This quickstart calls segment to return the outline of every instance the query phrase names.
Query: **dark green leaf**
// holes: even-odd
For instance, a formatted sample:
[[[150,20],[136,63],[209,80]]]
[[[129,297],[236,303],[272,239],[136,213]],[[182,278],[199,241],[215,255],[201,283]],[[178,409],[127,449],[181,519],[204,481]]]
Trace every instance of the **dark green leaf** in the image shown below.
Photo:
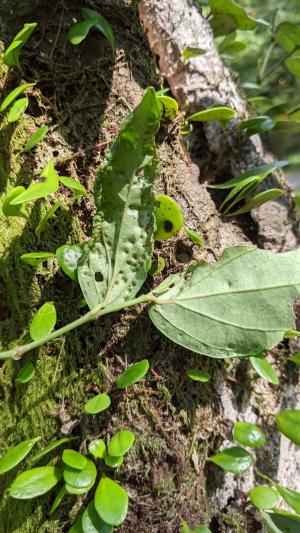
[[[60,266],[65,274],[76,282],[78,278],[77,274],[78,262],[82,255],[83,250],[80,246],[76,245],[64,245],[56,250],[56,256],[58,260]]]
[[[300,249],[284,254],[276,254],[247,245],[227,249],[220,260],[213,264],[200,263],[190,268],[188,272],[166,279],[154,292],[157,301],[149,309],[150,318],[161,332],[176,343],[197,353],[220,358],[248,356],[255,355],[273,347],[281,341],[286,331],[293,328],[294,320],[291,304],[300,292]]]
[[[62,485],[62,486],[58,492],[54,500],[50,510],[50,515],[57,509],[61,502],[64,496],[67,492],[66,493],[65,485]]]
[[[2,210],[4,215],[7,216],[15,216],[27,219],[28,218],[28,214],[27,207],[23,205],[22,204],[17,206],[11,205],[11,201],[16,197],[22,193],[26,189],[22,186],[18,186],[13,189],[7,194],[3,203]]]
[[[88,448],[90,453],[96,458],[100,458],[102,459],[105,457],[106,453],[106,447],[105,443],[103,439],[96,439],[90,443]]]
[[[103,521],[113,526],[118,526],[125,520],[128,509],[128,495],[125,489],[119,485],[119,484],[107,477],[102,477],[95,494],[95,498],[94,503],[96,511]]]
[[[281,412],[275,416],[276,423],[279,431],[289,439],[296,444],[300,446],[300,410],[287,410]]]
[[[16,381],[17,382],[24,384],[30,381],[34,377],[35,373],[35,368],[32,362],[28,360],[20,370],[17,376]]]
[[[210,382],[211,380],[211,375],[210,373],[201,371],[197,369],[188,369],[186,373],[187,377],[195,381],[205,382]]]
[[[285,501],[296,513],[300,514],[300,493],[283,486],[276,484],[276,487],[278,491],[281,496]]]
[[[169,196],[162,194],[155,196],[155,201],[156,207],[155,211],[156,225],[156,230],[153,237],[157,240],[166,240],[173,236],[177,235],[182,227],[184,223],[184,219],[182,211],[178,203],[174,199]]]
[[[249,491],[249,496],[251,501],[253,505],[259,509],[267,510],[272,509],[278,504],[280,498],[279,495],[275,489],[267,486],[258,486]]]
[[[54,442],[45,448],[43,449],[34,456],[33,460],[37,461],[41,459],[43,457],[48,454],[55,449],[63,444],[67,443],[75,439],[75,437],[64,437]]]
[[[35,182],[30,185],[26,190],[15,198],[11,203],[14,205],[20,204],[25,202],[29,202],[39,198],[43,198],[51,194],[55,193],[58,189],[58,177],[56,172],[52,161],[49,161],[41,173],[41,177],[45,179],[41,182]]]
[[[33,266],[35,266],[46,261],[51,258],[56,257],[56,255],[52,253],[48,252],[32,252],[24,254],[19,258],[23,261]]]
[[[85,412],[89,414],[96,414],[105,410],[110,406],[111,402],[111,400],[109,396],[105,393],[101,393],[93,397],[89,400],[86,403],[84,407]]]
[[[45,214],[40,221],[38,225],[35,230],[35,233],[37,237],[40,237],[41,234],[44,230],[48,221],[54,214],[57,210],[57,209],[61,207],[61,202],[56,202]]]
[[[213,457],[209,458],[209,461],[213,462],[219,466],[224,470],[231,473],[238,475],[242,474],[251,467],[254,463],[253,457],[244,449],[239,447],[231,447],[219,452]]]
[[[166,265],[165,261],[162,256],[158,256],[152,261],[150,269],[149,268],[148,274],[152,276],[156,276],[161,273],[164,269]]]
[[[51,302],[47,302],[37,311],[32,320],[30,326],[30,335],[33,340],[38,340],[49,335],[53,330],[55,326],[57,318],[56,315],[56,310],[54,304]]]
[[[238,442],[244,446],[255,448],[264,446],[266,441],[264,432],[261,429],[261,428],[253,424],[245,422],[236,422],[234,426],[233,432],[233,436],[234,440]]]
[[[142,379],[148,371],[149,367],[149,363],[147,359],[145,359],[133,364],[124,372],[118,377],[117,382],[117,388],[124,389],[128,387],[133,385]]]
[[[94,25],[92,20],[85,20],[78,23],[77,23],[71,27],[68,33],[68,40],[72,43],[70,44],[76,45],[80,44],[87,36],[90,30],[93,26]]]
[[[261,116],[257,116],[255,117],[242,122],[239,124],[239,128],[248,132],[252,135],[256,133],[261,133],[265,131],[271,130],[275,126],[276,122],[268,116],[267,115],[263,115]]]
[[[6,109],[11,105],[13,101],[26,91],[29,88],[35,85],[36,84],[30,83],[24,83],[13,90],[9,93],[2,103],[0,108],[0,112],[2,112]]]
[[[273,200],[278,198],[283,195],[283,190],[279,189],[270,189],[257,194],[251,199],[247,202],[246,202],[244,206],[236,211],[227,214],[227,216],[237,216],[248,212],[259,207],[265,203]]]
[[[73,468],[78,470],[82,470],[86,466],[87,462],[87,458],[78,452],[72,449],[65,449],[62,455],[62,459],[63,463]]]
[[[120,467],[123,463],[124,461],[124,457],[122,456],[118,457],[114,457],[109,455],[106,455],[104,459],[105,459],[105,463],[108,467],[112,468],[116,468]]]
[[[24,153],[29,151],[37,145],[44,137],[47,133],[49,129],[48,125],[44,125],[37,129],[30,137],[26,143],[23,149]]]
[[[12,123],[15,122],[20,119],[21,116],[23,115],[27,108],[29,104],[29,99],[26,97],[20,99],[15,101],[10,109],[8,114],[7,117],[8,122]]]
[[[292,361],[292,362],[297,365],[296,366],[300,367],[300,352],[298,352],[292,355],[293,356],[288,357],[288,360]]]
[[[111,45],[113,51],[115,51],[115,42],[113,30],[107,20],[99,13],[95,11],[88,8],[82,8],[82,14],[83,18],[88,21],[91,20],[93,24],[104,36]]]
[[[270,532],[275,533],[299,533],[300,529],[300,517],[291,513],[287,513],[282,509],[272,513],[267,513],[263,511],[260,512],[263,522],[268,528]]]
[[[211,22],[215,35],[226,35],[231,33],[238,29],[243,30],[253,30],[256,28],[257,24],[256,20],[250,17],[242,7],[232,0],[209,0],[209,4],[213,15]]]
[[[102,520],[97,513],[94,506],[94,501],[90,502],[83,515],[82,520],[82,527],[84,533],[113,533],[113,526],[109,525],[102,521]]]
[[[67,484],[76,489],[84,489],[92,486],[95,482],[97,474],[96,466],[91,460],[87,459],[85,467],[83,469],[79,470],[67,465],[64,467],[63,476],[66,483]]]
[[[300,45],[300,29],[297,25],[287,21],[286,21],[279,24],[276,29],[275,34],[275,38],[284,49],[288,52],[292,52],[296,46]]]
[[[298,77],[300,77],[300,51],[296,50],[293,55],[285,60],[285,65],[289,71],[293,74]]]
[[[122,430],[112,437],[108,446],[108,453],[110,456],[117,457],[123,456],[130,449],[133,444],[135,440],[135,435],[131,431],[127,430]]]
[[[84,253],[79,262],[78,271],[79,282],[84,296],[91,310],[101,303],[104,305],[124,303],[134,297],[146,279],[152,256],[154,221],[154,200],[152,196],[151,189],[155,176],[156,165],[153,138],[159,126],[160,114],[154,89],[150,88],[146,92],[141,104],[129,115],[110,151],[106,161],[99,170],[95,185],[95,199],[97,214],[93,242],[85,246]]]
[[[25,23],[21,31],[15,36],[12,42],[6,50],[3,59],[4,63],[8,66],[15,66],[20,68],[20,64],[19,59],[21,51],[23,47],[36,27],[38,23]]]
[[[71,190],[76,193],[77,196],[85,195],[88,193],[87,192],[84,186],[78,181],[74,179],[64,176],[59,176],[59,181],[64,185]]]
[[[12,469],[20,463],[29,453],[33,447],[42,437],[37,437],[35,438],[26,440],[11,448],[7,451],[5,455],[0,458],[0,475]]]
[[[250,357],[250,361],[252,366],[259,376],[266,380],[268,382],[277,385],[279,384],[279,379],[271,364],[263,357]]]
[[[215,106],[210,108],[193,114],[187,117],[187,120],[192,121],[200,122],[219,121],[225,121],[230,120],[236,115],[236,111],[234,109],[224,106]]]
[[[48,466],[44,467],[38,467],[24,472],[17,477],[10,488],[10,496],[17,499],[30,499],[44,494],[52,489],[62,478],[62,473],[59,468],[52,466]]]

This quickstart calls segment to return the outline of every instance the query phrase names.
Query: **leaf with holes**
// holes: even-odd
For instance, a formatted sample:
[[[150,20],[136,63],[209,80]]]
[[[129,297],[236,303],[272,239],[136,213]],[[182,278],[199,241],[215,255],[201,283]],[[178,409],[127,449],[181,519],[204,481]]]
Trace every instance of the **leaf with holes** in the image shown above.
[[[101,166],[96,179],[94,196],[97,210],[95,219],[94,240],[85,246],[78,267],[78,277],[81,289],[91,310],[100,304],[105,307],[111,304],[122,304],[134,297],[144,282],[151,264],[154,224],[154,199],[151,191],[156,169],[154,142],[154,136],[159,126],[160,114],[154,89],[149,88],[139,106],[129,115],[109,153],[106,162]]]
[[[220,261],[213,264],[201,263],[189,268],[187,272],[172,278],[172,286],[167,289],[168,279],[153,292],[158,295],[155,304],[151,305],[149,312],[151,320],[162,333],[178,344],[195,352],[212,357],[223,358],[255,355],[275,346],[282,340],[286,331],[294,328],[294,317],[291,305],[300,291],[300,248],[292,252],[277,254],[246,245],[226,249]]]
[[[64,273],[74,281],[77,281],[78,277],[77,276],[78,261],[82,255],[82,248],[78,245],[63,245],[56,250],[56,256],[58,260],[60,266]]]

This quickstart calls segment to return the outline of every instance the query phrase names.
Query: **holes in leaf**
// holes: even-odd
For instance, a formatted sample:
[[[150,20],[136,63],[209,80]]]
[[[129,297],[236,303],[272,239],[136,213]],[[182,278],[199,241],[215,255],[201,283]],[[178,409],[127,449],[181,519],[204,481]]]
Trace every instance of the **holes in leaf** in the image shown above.
[[[100,272],[96,272],[95,275],[95,281],[98,283],[102,282],[104,278],[103,277],[102,273]]]

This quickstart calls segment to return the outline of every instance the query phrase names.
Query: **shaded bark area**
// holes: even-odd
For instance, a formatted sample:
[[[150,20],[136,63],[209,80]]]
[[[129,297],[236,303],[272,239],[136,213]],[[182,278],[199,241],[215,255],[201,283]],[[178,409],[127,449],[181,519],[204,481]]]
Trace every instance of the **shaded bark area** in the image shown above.
[[[123,533],[180,533],[180,516],[192,526],[205,522],[214,533],[259,533],[261,527],[253,510],[247,503],[247,491],[254,482],[253,473],[238,479],[226,474],[205,461],[231,438],[231,430],[236,419],[259,422],[268,434],[268,446],[257,452],[258,467],[293,488],[296,475],[296,455],[294,447],[276,433],[272,412],[295,404],[299,389],[297,372],[286,360],[290,347],[285,343],[268,355],[281,375],[281,386],[272,387],[256,377],[246,360],[216,361],[187,351],[163,338],[150,322],[145,309],[131,310],[106,317],[31,355],[38,368],[36,378],[23,389],[16,386],[15,379],[22,363],[5,363],[1,369],[0,386],[1,451],[23,439],[43,435],[41,447],[66,434],[77,436],[76,448],[86,454],[88,443],[95,438],[108,438],[121,428],[131,429],[136,434],[136,443],[121,469],[109,474],[125,486],[130,496],[129,515],[119,531]],[[81,1],[65,0],[57,3],[9,0],[0,5],[2,39],[6,45],[24,22],[37,19],[40,28],[24,50],[23,64],[25,81],[38,81],[38,87],[31,96],[31,106],[21,125],[25,130],[12,139],[21,143],[16,146],[2,134],[4,149],[0,150],[3,158],[9,145],[12,164],[17,162],[17,151],[34,123],[43,115],[55,126],[53,135],[45,139],[34,155],[21,156],[22,173],[17,163],[6,170],[1,203],[8,187],[30,181],[33,169],[42,165],[48,156],[57,152],[59,173],[79,178],[88,188],[90,196],[73,205],[65,191],[64,217],[50,224],[44,239],[37,245],[32,231],[41,216],[40,207],[33,212],[31,223],[24,227],[0,217],[1,247],[0,275],[2,282],[1,293],[7,295],[5,305],[1,306],[2,345],[27,331],[30,317],[42,302],[55,300],[61,325],[74,318],[79,291],[60,272],[55,264],[34,271],[19,262],[19,254],[30,249],[54,249],[66,240],[73,243],[88,239],[91,225],[93,176],[129,110],[137,104],[148,85],[158,86],[155,64],[139,23],[138,15],[129,2],[118,0],[104,4],[98,0],[86,1],[84,5],[100,11],[111,23],[117,39],[117,55],[113,64],[108,45],[99,33],[92,33],[82,47],[74,48],[66,40],[68,28],[80,15]],[[233,134],[207,129],[197,138],[207,163],[203,165],[199,154],[193,161],[183,148],[181,139],[172,123],[163,123],[157,138],[158,156],[161,166],[156,188],[174,197],[182,205],[186,225],[203,235],[204,247],[194,246],[184,234],[163,243],[156,243],[155,253],[164,257],[167,266],[162,275],[147,280],[146,289],[156,286],[167,274],[184,270],[190,263],[201,260],[215,261],[226,247],[250,240],[256,243],[263,229],[249,218],[222,220],[204,182],[217,172],[220,178],[219,162],[210,168],[206,164],[222,152],[222,168],[230,168],[233,156]],[[139,10],[155,54],[151,33],[165,24],[169,34],[157,34],[157,40],[170,48],[163,48],[160,57],[178,59],[181,45],[175,43],[172,32],[182,31],[181,25],[187,13],[193,20],[187,36],[199,19],[204,29],[184,46],[207,46],[209,60],[203,63],[200,90],[197,86],[197,69],[193,67],[194,90],[188,95],[191,81],[178,78],[175,87],[161,62],[161,71],[183,105],[186,96],[194,110],[218,101],[238,108],[240,117],[246,116],[246,106],[230,73],[222,64],[215,50],[209,28],[189,4],[163,1],[159,3],[143,0]],[[0,533],[58,533],[67,531],[80,510],[84,509],[92,494],[81,499],[68,497],[54,515],[48,516],[54,493],[26,503],[9,499],[7,489],[18,470],[4,477],[0,513]],[[115,379],[126,366],[145,357],[149,359],[151,370],[145,380],[124,392],[116,390]],[[111,409],[96,417],[87,417],[82,410],[89,395],[106,391],[112,398]],[[200,385],[185,378],[186,369],[194,367],[212,373],[212,383]],[[280,224],[278,238],[270,237],[276,250],[294,246]],[[159,13],[164,23],[149,18]],[[8,87],[13,88],[18,79],[17,74]],[[50,462],[57,462],[58,454],[52,454]],[[186,14],[179,10],[180,6],[187,7]],[[243,151],[236,147],[236,158]],[[293,211],[287,192],[286,201]],[[213,74],[215,64],[219,77]]]

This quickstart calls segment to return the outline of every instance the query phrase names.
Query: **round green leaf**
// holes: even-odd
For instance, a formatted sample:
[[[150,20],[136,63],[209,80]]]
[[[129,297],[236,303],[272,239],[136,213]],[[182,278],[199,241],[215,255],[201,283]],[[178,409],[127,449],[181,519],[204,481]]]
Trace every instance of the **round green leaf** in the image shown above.
[[[37,145],[44,137],[47,133],[49,129],[48,125],[44,125],[36,130],[30,137],[26,143],[23,149],[24,153],[29,151]]]
[[[12,123],[17,121],[18,120],[19,120],[22,115],[26,110],[29,104],[29,99],[26,97],[20,99],[15,101],[10,110],[7,117],[8,122]]]
[[[9,449],[5,455],[0,458],[0,475],[12,469],[20,463],[28,454],[31,450],[37,441],[38,442],[42,437],[37,437],[35,438],[26,440],[13,447]]]
[[[53,330],[55,326],[57,318],[56,315],[56,310],[54,304],[51,302],[47,302],[37,311],[32,320],[30,326],[30,335],[33,340],[38,340],[49,335]]]
[[[87,462],[87,458],[83,456],[83,455],[76,451],[71,449],[65,449],[63,452],[62,456],[62,460],[64,464],[78,470],[82,470],[86,466]]]
[[[83,515],[82,520],[82,528],[84,533],[113,533],[113,528],[111,525],[104,523],[97,513],[94,506],[94,501],[90,502]]]
[[[212,461],[226,471],[237,475],[242,474],[251,467],[254,463],[253,457],[245,450],[239,447],[233,447],[225,449],[209,459],[209,461]]]
[[[68,188],[77,194],[78,196],[87,194],[87,192],[84,186],[78,181],[74,179],[67,177],[63,176],[63,177],[60,176],[58,180]]]
[[[133,364],[124,372],[118,377],[117,382],[117,388],[124,389],[128,387],[133,385],[142,379],[148,371],[149,367],[149,363],[147,359],[145,359]]]
[[[183,225],[184,221],[182,211],[180,207],[177,202],[170,197],[166,195],[161,194],[155,197],[156,207],[155,211],[156,223],[157,227],[153,237],[157,240],[166,240],[173,236],[177,235]]]
[[[17,499],[30,499],[44,494],[49,491],[59,482],[62,477],[61,469],[53,466],[47,466],[45,467],[38,467],[24,472],[17,477],[10,488],[10,496]]]
[[[96,511],[103,521],[113,526],[118,526],[125,520],[128,509],[128,495],[125,489],[119,485],[119,484],[107,477],[103,477],[98,486],[95,495],[94,503]]]
[[[11,201],[25,191],[25,188],[22,186],[18,186],[13,189],[7,194],[3,203],[2,210],[4,215],[7,216],[15,216],[27,219],[28,217],[28,212],[26,206],[22,205],[23,204],[17,205],[11,205]]]
[[[249,496],[253,505],[259,509],[267,510],[272,509],[278,505],[280,497],[276,490],[268,486],[258,486],[253,489],[249,492]]]
[[[34,377],[35,373],[35,368],[32,362],[31,361],[27,361],[23,367],[20,370],[17,376],[16,381],[17,382],[24,384],[30,381]]]
[[[279,384],[279,380],[278,377],[270,363],[263,357],[250,357],[250,362],[253,367],[260,377],[264,379],[268,382],[274,384]]]
[[[117,434],[113,436],[108,446],[108,454],[114,457],[119,457],[125,454],[130,448],[133,444],[135,440],[135,435],[131,431],[127,430],[120,430]]]
[[[275,418],[277,426],[280,432],[296,444],[300,446],[300,410],[286,410],[276,415]]]
[[[55,254],[48,252],[30,252],[32,253],[27,253],[20,256],[20,259],[25,262],[33,266],[37,266],[37,265],[46,261],[51,258],[55,257]]]
[[[105,443],[103,439],[96,439],[90,443],[88,448],[90,453],[96,458],[100,458],[102,459],[105,457],[106,453],[106,447]]]
[[[245,422],[236,422],[234,428],[233,432],[233,436],[234,440],[238,442],[244,446],[252,447],[253,448],[264,446],[266,441],[264,432],[257,426],[253,424]]]
[[[111,403],[111,399],[110,398],[106,393],[101,393],[88,400],[84,407],[85,412],[89,414],[96,414],[105,410],[109,407]]]
[[[77,282],[77,268],[79,259],[82,255],[83,251],[81,247],[77,245],[63,245],[56,250],[56,256],[58,260],[60,266],[64,273],[73,280]]]
[[[187,377],[195,381],[205,382],[204,383],[211,381],[211,375],[210,373],[201,371],[197,369],[188,369],[186,373]]]
[[[105,458],[105,463],[108,467],[112,468],[116,468],[120,467],[123,463],[124,461],[124,457],[122,456],[118,457],[114,457],[109,455],[106,455]]]
[[[96,479],[97,472],[95,464],[91,460],[87,459],[86,466],[81,470],[75,469],[70,466],[66,465],[63,472],[64,479],[67,484],[77,489],[83,489],[93,485]]]

